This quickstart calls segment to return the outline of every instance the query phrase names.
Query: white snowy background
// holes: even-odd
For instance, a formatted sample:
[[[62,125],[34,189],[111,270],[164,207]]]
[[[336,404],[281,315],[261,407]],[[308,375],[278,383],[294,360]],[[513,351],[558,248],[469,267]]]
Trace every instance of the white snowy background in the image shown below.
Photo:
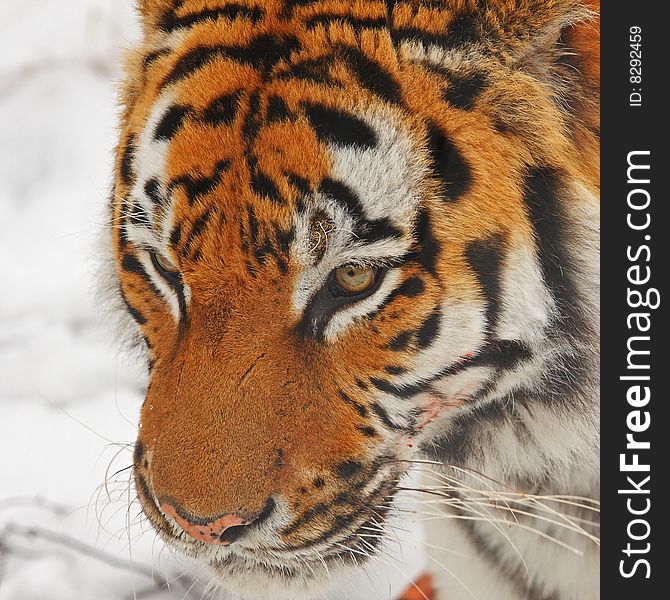
[[[143,524],[129,484],[132,443],[144,386],[144,374],[119,354],[112,334],[105,328],[95,303],[96,237],[103,224],[109,186],[117,110],[115,103],[121,50],[138,38],[138,26],[130,0],[0,0],[0,600],[116,600],[144,598],[163,600],[203,598],[203,590],[188,571]],[[332,593],[335,600],[384,600],[395,596],[418,570],[415,557],[403,564],[384,567]],[[404,558],[418,556],[415,537],[405,545]]]

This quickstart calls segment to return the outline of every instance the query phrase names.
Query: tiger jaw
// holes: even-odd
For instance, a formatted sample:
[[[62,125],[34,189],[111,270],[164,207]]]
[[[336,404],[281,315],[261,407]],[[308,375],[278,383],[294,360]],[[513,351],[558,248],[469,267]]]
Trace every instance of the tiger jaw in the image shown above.
[[[374,494],[363,501],[365,507],[356,512],[339,517],[345,526],[328,537],[322,536],[294,545],[283,542],[277,531],[287,520],[283,515],[287,507],[281,502],[276,502],[273,508],[276,514],[258,527],[256,531],[228,545],[206,543],[186,534],[175,519],[159,509],[157,500],[146,496],[147,487],[140,467],[135,469],[138,497],[145,513],[153,527],[169,545],[196,562],[197,567],[207,569],[212,578],[211,585],[217,585],[229,592],[242,594],[244,598],[266,598],[267,590],[272,589],[273,600],[305,598],[313,598],[315,594],[321,595],[334,584],[353,573],[364,563],[377,558],[389,540],[389,531],[393,531],[393,521],[398,518],[393,509],[398,483],[403,476],[407,463],[393,460],[392,465],[382,482],[375,486]]]

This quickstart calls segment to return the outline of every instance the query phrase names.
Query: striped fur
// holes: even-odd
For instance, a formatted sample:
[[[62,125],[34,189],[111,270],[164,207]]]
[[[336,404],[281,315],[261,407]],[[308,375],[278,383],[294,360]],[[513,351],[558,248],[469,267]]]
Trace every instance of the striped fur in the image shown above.
[[[598,489],[598,270],[598,72],[596,7],[571,0],[263,0],[140,0],[144,43],[129,55],[115,173],[111,232],[119,297],[149,362],[150,380],[137,443],[134,480],[147,517],[167,541],[210,567],[213,580],[239,597],[316,597],[330,584],[321,563],[338,579],[370,550],[359,533],[393,518],[395,492],[413,459],[426,459],[476,470],[509,490],[594,497]],[[448,512],[430,531],[437,599],[494,598],[501,600],[592,600],[597,598],[597,546],[539,523],[534,525],[584,552],[582,558],[520,527],[509,530],[514,546],[491,525],[454,519]],[[264,521],[233,545],[212,547],[190,539],[156,505],[168,497],[189,514],[205,519],[229,513],[265,516]],[[376,268],[375,286],[362,297],[348,298],[333,292],[332,271],[347,264]],[[468,560],[441,553],[439,546],[465,552]]]

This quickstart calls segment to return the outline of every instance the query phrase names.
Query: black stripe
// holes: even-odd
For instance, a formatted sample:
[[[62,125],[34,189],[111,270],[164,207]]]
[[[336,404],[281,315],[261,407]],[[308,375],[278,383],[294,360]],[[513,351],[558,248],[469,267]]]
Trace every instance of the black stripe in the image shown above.
[[[347,403],[354,407],[360,416],[365,418],[369,414],[367,409],[365,406],[354,400],[347,394],[343,390],[338,390],[340,397]]]
[[[368,57],[358,49],[348,46],[340,46],[336,49],[344,58],[348,66],[356,75],[359,81],[362,86],[381,98],[393,104],[401,104],[401,88],[397,80],[385,69],[378,63]]]
[[[492,40],[498,37],[491,28],[484,28],[482,18],[477,18],[473,13],[462,13],[455,17],[446,30],[439,33],[434,33],[415,27],[410,26],[397,28],[392,30],[392,37],[394,44],[398,45],[406,41],[417,41],[427,47],[433,45],[445,48],[451,48],[474,45],[482,39]]]
[[[375,148],[377,144],[377,137],[374,131],[362,120],[344,111],[327,107],[321,104],[309,104],[305,103],[304,108],[319,140],[346,146],[359,146],[365,148]]]
[[[473,241],[468,244],[465,250],[465,255],[478,280],[487,304],[486,312],[487,330],[490,335],[494,333],[498,321],[500,310],[500,280],[504,249],[504,237],[500,234],[495,234],[486,239]]]
[[[272,242],[268,239],[266,239],[261,247],[257,248],[254,253],[258,261],[263,263],[267,263],[267,257],[271,257],[275,259],[280,270],[284,274],[288,273],[288,265],[284,259],[277,250]]]
[[[377,437],[378,434],[374,427],[368,426],[360,426],[356,428],[366,437],[372,438],[373,437]]]
[[[279,190],[270,177],[257,167],[256,167],[251,174],[251,185],[253,190],[258,196],[267,198],[279,204],[286,203]]]
[[[275,238],[279,251],[284,257],[288,257],[291,242],[293,241],[295,233],[293,229],[285,231],[275,224]]]
[[[358,239],[367,243],[372,243],[391,238],[398,238],[402,237],[402,232],[399,228],[392,224],[390,220],[385,218],[374,220],[367,220],[363,223],[361,228],[356,230],[356,235]]]
[[[360,518],[361,510],[373,505],[383,503],[383,498],[393,494],[392,482],[384,480],[365,497],[361,496],[359,485],[354,485],[351,490],[347,490],[338,495],[330,506],[323,503],[318,504],[312,509],[307,511],[297,520],[283,530],[282,534],[287,535],[296,531],[303,525],[317,517],[332,516],[332,524],[329,529],[320,533],[317,537],[301,543],[300,548],[305,549],[328,540],[338,533],[347,528]],[[366,471],[366,475],[362,483],[364,484],[373,478],[379,472],[380,468],[378,464]],[[348,505],[350,509],[344,514],[333,514],[332,509],[336,506]],[[384,510],[375,510],[375,516],[381,518],[380,512],[384,513]]]
[[[303,513],[301,516],[294,520],[286,527],[281,532],[282,536],[286,536],[290,535],[296,531],[307,522],[311,521],[319,517],[328,516],[330,508],[328,504],[321,502],[316,504],[311,508]]]
[[[146,195],[151,201],[155,205],[163,205],[164,199],[160,192],[160,186],[159,181],[155,178],[151,178],[145,183],[144,187],[144,191]]]
[[[297,175],[293,174],[288,174],[287,178],[291,185],[296,188],[298,192],[301,196],[305,196],[309,194],[311,190],[311,187],[308,180]],[[303,212],[301,209],[299,212]]]
[[[387,24],[385,17],[361,17],[349,14],[342,15],[334,14],[319,14],[307,18],[304,22],[307,28],[313,28],[321,25],[325,27],[335,23],[347,25],[357,31],[361,29],[372,28],[385,28]]]
[[[204,121],[214,126],[221,125],[230,125],[234,120],[238,110],[241,91],[236,92],[222,95],[211,102],[203,112],[201,116]]]
[[[467,110],[471,108],[477,98],[487,86],[488,83],[485,75],[481,73],[475,73],[469,76],[458,76],[454,74],[450,78],[447,86],[443,93],[443,98],[453,106],[460,109]]]
[[[430,386],[429,382],[410,385],[396,385],[386,380],[375,378],[371,378],[370,381],[377,389],[385,393],[404,399],[410,398],[426,390]]]
[[[560,178],[556,171],[548,167],[538,167],[530,170],[525,180],[525,193],[524,198],[534,230],[538,257],[540,261],[544,279],[551,292],[559,310],[563,317],[558,325],[577,333],[583,327],[583,318],[579,311],[578,294],[574,283],[570,276],[572,270],[566,246],[570,239],[559,194]]]
[[[258,271],[256,265],[252,263],[250,259],[246,259],[245,265],[247,269],[247,271],[251,277],[256,278]]]
[[[122,262],[122,269],[128,272],[138,274],[144,277],[147,277],[146,271],[144,269],[137,257],[131,254],[127,253],[123,255]]]
[[[129,253],[124,253],[122,260],[122,269],[127,272],[135,274],[141,277],[150,288],[155,295],[161,296],[160,292],[153,282],[153,281],[144,268],[138,258],[134,255]]]
[[[267,106],[266,119],[268,123],[279,121],[283,121],[289,118],[291,113],[285,101],[277,95],[272,95],[268,100]]]
[[[360,201],[354,192],[346,185],[339,181],[327,177],[322,180],[320,187],[320,191],[324,194],[329,196],[343,207],[355,220],[360,222],[366,220]]]
[[[323,532],[314,540],[310,542],[312,544],[317,543],[321,543],[331,538],[338,533],[350,527],[352,524],[358,517],[357,511],[350,511],[342,515],[333,515],[331,528]]]
[[[177,105],[172,105],[167,110],[162,117],[154,132],[154,140],[159,141],[171,140],[182,127],[190,111],[188,107]]]
[[[388,345],[389,349],[396,351],[401,351],[407,348],[413,336],[413,332],[409,331],[405,331],[398,334],[390,341]]]
[[[436,265],[440,250],[440,246],[434,234],[430,217],[426,208],[422,208],[419,213],[416,224],[414,236],[416,241],[420,245],[420,250],[418,256],[418,261],[422,268],[433,276],[436,276]]]
[[[532,356],[532,352],[526,344],[517,340],[496,340],[487,344],[476,354],[471,358],[461,363],[458,370],[464,370],[467,368],[477,366],[489,366],[497,368],[499,370],[506,370],[514,368],[522,361],[529,360]]]
[[[146,317],[137,309],[132,306],[129,301],[126,295],[120,289],[121,297],[127,310],[131,316],[137,323],[140,327],[148,323]]]
[[[191,249],[196,241],[202,236],[208,225],[214,211],[213,207],[208,207],[194,222],[183,248],[182,253],[186,255],[190,254]]]
[[[132,205],[130,215],[130,221],[133,225],[138,226],[149,227],[151,226],[149,214],[139,201],[135,200]]]
[[[476,12],[463,12],[455,17],[448,27],[447,34],[451,47],[460,46],[472,46],[484,38],[489,43],[493,42],[499,38],[494,29],[487,26],[484,16],[480,13]]]
[[[157,50],[147,53],[143,59],[143,70],[145,71],[152,66],[153,63],[157,61],[161,57],[170,54],[170,50],[166,48]]]
[[[162,87],[175,83],[182,79],[187,77],[216,58],[224,55],[225,47],[215,46],[200,46],[191,50],[179,58],[164,81]]]
[[[489,366],[497,368],[498,370],[511,369],[517,366],[521,361],[530,359],[532,355],[531,350],[523,343],[516,340],[498,340],[484,346],[474,357],[455,363],[444,368],[426,380],[415,384],[407,385],[396,385],[386,380],[372,377],[370,381],[378,390],[403,399],[408,399],[428,390],[434,382],[448,376],[456,374],[475,366]],[[426,335],[433,330],[434,325],[431,321],[436,313],[435,311],[424,324],[426,328]]]
[[[393,292],[394,294],[412,298],[418,296],[423,293],[425,287],[423,279],[417,276],[412,276],[407,279]]]
[[[177,247],[181,239],[182,231],[182,226],[180,222],[174,226],[170,235],[170,244],[173,248]]]
[[[365,216],[360,200],[353,190],[341,182],[327,177],[321,182],[320,191],[324,194],[329,196],[347,210],[357,223],[354,233],[358,239],[368,243],[373,243],[382,239],[402,237],[402,232],[386,218],[374,220],[368,220]]]
[[[423,293],[425,286],[423,281],[420,277],[412,276],[407,279],[390,293],[380,306],[378,310],[380,311],[387,306],[398,297],[407,297],[411,298],[416,297]]]
[[[210,9],[205,9],[201,11],[187,14],[183,16],[177,16],[174,10],[168,12],[163,16],[158,25],[159,29],[167,33],[183,27],[189,27],[203,23],[208,20],[216,20],[220,18],[234,19],[239,18],[243,18],[250,19],[253,23],[257,23],[263,18],[264,12],[259,8],[235,3],[231,3],[222,7]]]
[[[268,34],[264,34],[252,39],[246,46],[199,46],[189,51],[178,59],[163,83],[163,87],[177,82],[193,73],[216,58],[226,58],[267,72],[283,58],[288,59],[291,54],[300,47],[299,41],[293,35],[282,38]]]
[[[375,413],[382,423],[388,428],[397,431],[410,431],[411,429],[398,424],[392,421],[389,416],[387,412],[379,403],[376,402],[371,404],[371,408]]]
[[[126,247],[129,242],[129,239],[127,230],[127,226],[125,221],[121,221],[118,225],[119,233],[119,246],[121,250],[125,250]]]
[[[131,134],[127,139],[126,144],[123,150],[120,163],[120,172],[123,183],[127,186],[131,186],[135,177],[133,166],[135,147],[135,136]]]
[[[432,158],[433,168],[442,186],[445,201],[455,202],[470,189],[472,181],[471,169],[461,154],[449,138],[441,130],[436,124],[432,123],[428,125],[428,140]]]
[[[249,107],[247,112],[242,130],[242,136],[244,141],[248,146],[255,139],[261,126],[260,113],[260,90],[255,90],[249,99]],[[248,161],[251,171],[255,167],[256,161],[255,157],[251,157]]]
[[[319,84],[337,85],[334,79],[329,76],[329,67],[332,62],[332,58],[327,56],[320,56],[322,57],[301,60],[284,67],[282,70],[275,73],[274,78],[281,80],[300,79],[298,80],[309,81]]]
[[[334,470],[337,476],[341,478],[348,479],[356,476],[360,474],[363,469],[363,465],[359,461],[349,460],[335,465]]]
[[[249,235],[253,246],[254,245],[258,244],[259,236],[258,238],[259,228],[259,224],[257,219],[255,213],[253,206],[249,205],[247,209],[247,217],[249,229]]]
[[[200,197],[213,191],[220,182],[222,177],[230,167],[230,161],[226,160],[222,160],[216,163],[213,177],[199,177],[188,175],[178,177],[171,181],[169,185],[170,190],[180,186],[184,187],[190,203],[192,204]]]
[[[247,224],[246,228],[240,222],[240,236],[243,250],[246,252],[252,250],[257,261],[264,264],[267,263],[267,257],[271,257],[275,259],[281,272],[285,274],[288,270],[287,258],[290,241],[293,236],[291,231],[286,232],[276,225],[273,227],[274,235],[274,241],[265,236],[261,240],[259,223],[254,208],[250,205],[247,209]]]

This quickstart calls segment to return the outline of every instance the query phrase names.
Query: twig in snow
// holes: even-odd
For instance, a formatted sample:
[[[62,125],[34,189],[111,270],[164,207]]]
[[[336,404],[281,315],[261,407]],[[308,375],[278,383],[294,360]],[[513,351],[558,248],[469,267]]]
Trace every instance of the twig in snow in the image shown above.
[[[128,571],[142,575],[152,580],[159,590],[168,588],[168,581],[155,573],[151,567],[119,558],[98,549],[91,545],[70,536],[39,527],[27,527],[9,523],[0,531],[0,546],[6,554],[10,546],[7,541],[8,537],[16,536],[31,539],[38,539],[67,548],[75,552],[94,559],[111,567]]]

